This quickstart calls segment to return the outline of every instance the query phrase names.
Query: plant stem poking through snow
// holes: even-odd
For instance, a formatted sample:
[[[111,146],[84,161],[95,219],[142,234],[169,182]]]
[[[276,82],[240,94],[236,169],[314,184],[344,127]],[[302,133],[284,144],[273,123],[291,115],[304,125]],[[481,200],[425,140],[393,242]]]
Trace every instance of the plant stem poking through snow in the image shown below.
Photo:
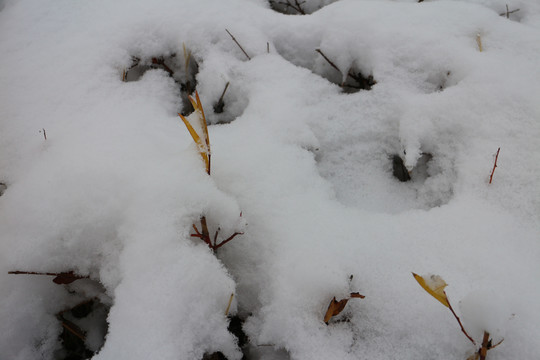
[[[494,165],[490,176],[489,183],[490,185],[492,182],[493,176],[496,168],[497,166],[497,162],[500,150],[500,147],[499,147],[496,154],[494,162]]]
[[[231,293],[230,299],[229,300],[228,305],[225,312],[225,316],[228,316],[231,305],[234,297],[234,293]]]
[[[475,345],[476,343],[473,338],[469,335],[463,326],[461,321],[453,309],[444,290],[447,285],[445,281],[438,275],[422,276],[412,273],[417,282],[420,284],[423,289],[440,302],[445,306],[449,308],[455,318],[460,326],[461,330],[470,341]]]
[[[372,75],[366,77],[360,72],[356,73],[351,69],[347,72],[347,77],[350,78],[356,82],[356,84],[346,84],[344,80],[339,86],[343,88],[347,88],[345,87],[361,90],[369,90],[377,83],[374,79]],[[321,49],[314,50],[319,53],[332,67],[341,73],[341,70],[323,53]]]
[[[307,15],[301,5],[305,3],[305,1],[299,2],[298,0],[294,0],[294,4],[289,0],[285,0],[287,1],[281,1],[277,2],[275,1],[271,1],[271,4],[275,6],[276,4],[285,6],[285,10],[286,12],[288,8],[291,8],[297,12],[303,15]]]
[[[507,19],[509,19],[509,15],[518,11],[520,11],[520,9],[519,8],[514,10],[510,11],[509,10],[508,4],[506,4],[506,12],[501,13],[498,15],[502,16],[506,16]]]
[[[483,52],[483,48],[482,43],[481,36],[482,35],[478,34],[476,36],[476,41],[478,46],[479,52]]]
[[[232,39],[238,46],[244,54],[248,59],[249,60],[251,60],[251,58],[243,48],[232,34],[226,29],[225,29],[228,34],[229,34]]]
[[[44,139],[47,140],[46,130],[43,128],[41,128],[43,129],[38,132],[43,133]]]
[[[195,90],[195,99],[189,95],[189,99],[194,109],[194,113],[187,118],[178,113],[196,144],[199,152],[204,162],[206,171],[209,176],[211,173],[211,153],[209,137],[207,124],[202,104],[198,92]],[[224,240],[218,243],[217,239],[220,229],[219,227],[215,233],[213,241],[210,237],[210,233],[208,229],[207,221],[205,215],[202,215],[200,219],[201,225],[201,230],[200,232],[194,223],[193,228],[195,233],[190,236],[202,239],[215,253],[219,248],[235,238],[235,237],[244,234],[241,232],[236,232]],[[197,126],[200,133],[198,133],[190,122],[193,118],[198,122]],[[240,217],[243,215],[240,212]]]
[[[224,97],[227,90],[229,86],[230,82],[227,82],[223,91],[218,101],[214,106],[214,112],[217,113],[222,113],[224,110],[225,103],[224,102]]]
[[[452,307],[444,290],[447,285],[445,281],[438,275],[420,276],[414,273],[413,276],[422,287],[427,292],[435,298],[445,306],[449,308],[455,318],[460,326],[461,330],[472,343],[473,345],[477,345],[475,341],[467,332],[459,318]],[[468,360],[486,360],[487,351],[494,348],[502,343],[504,339],[495,345],[492,345],[492,339],[489,338],[489,332],[484,331],[481,347],[476,354],[468,358]]]

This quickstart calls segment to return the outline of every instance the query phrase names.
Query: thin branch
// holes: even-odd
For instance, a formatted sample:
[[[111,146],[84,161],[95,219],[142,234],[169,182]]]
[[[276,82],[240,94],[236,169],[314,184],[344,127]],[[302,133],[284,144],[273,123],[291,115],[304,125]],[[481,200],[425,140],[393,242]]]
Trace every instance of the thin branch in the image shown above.
[[[229,34],[232,39],[238,46],[244,54],[248,59],[249,60],[251,60],[251,58],[246,52],[233,35],[226,29],[225,29],[228,34]]]
[[[215,233],[214,238],[213,245],[214,249],[217,243],[217,239],[219,232],[221,229],[219,226]]]
[[[478,46],[479,52],[483,52],[483,48],[482,43],[481,36],[482,35],[478,34],[477,33],[476,40]]]
[[[341,71],[325,54],[319,49],[314,50],[319,53],[330,65],[341,73]]]
[[[339,86],[343,87],[347,87],[361,90],[365,89],[369,90],[372,86],[377,84],[372,75],[365,77],[360,73],[355,75],[350,69],[346,76],[357,82],[357,85],[352,85],[343,83]],[[319,53],[333,68],[342,73],[340,69],[323,53],[321,49],[314,50]]]
[[[217,113],[222,113],[224,109],[225,104],[223,99],[224,99],[225,94],[229,86],[230,82],[227,82],[223,91],[218,101],[214,106],[214,112]]]
[[[76,325],[70,321],[67,320],[62,317],[61,318],[61,324],[64,328],[77,337],[83,341],[85,341],[86,337],[83,330],[81,329]]]
[[[492,182],[493,177],[495,170],[497,166],[497,162],[500,150],[500,146],[497,151],[494,163],[493,169],[490,176],[489,184],[493,183]]]
[[[216,250],[227,243],[232,240],[237,236],[239,235],[243,235],[245,233],[241,232],[235,232],[235,233],[225,240],[223,241],[219,244],[214,247],[215,249]]]
[[[489,333],[485,331],[484,332],[483,339],[481,348],[479,350],[480,360],[485,360],[487,355],[487,351],[489,350],[490,346]]]
[[[165,63],[163,58],[159,58],[153,57],[151,60],[153,65],[154,64],[157,65],[161,65],[165,71],[166,71],[172,76],[174,75],[174,71],[168,67]]]
[[[461,330],[470,341],[475,345],[476,345],[476,343],[472,337],[468,334],[463,326],[461,321],[453,309],[449,301],[448,302],[449,308],[452,313],[458,322],[461,328]],[[445,294],[446,296],[446,293]]]
[[[507,16],[505,17],[509,18],[509,15],[514,13],[518,11],[520,11],[520,9],[519,8],[511,11],[509,11],[509,8],[507,4],[506,5],[506,12],[501,13],[498,15],[503,16]]]
[[[301,5],[305,3],[305,1],[304,1],[300,3],[299,2],[298,0],[294,0],[295,4],[293,4],[289,1],[291,0],[286,0],[286,2],[281,1],[277,3],[283,5],[284,5],[288,8],[289,7],[293,9],[299,13],[303,15],[306,15],[305,11],[302,9]]]
[[[228,305],[225,312],[225,316],[228,316],[229,311],[234,297],[234,293],[231,293],[230,299],[229,300]]]
[[[44,273],[38,272],[18,271],[9,271],[8,274],[17,274],[36,275],[55,276],[53,282],[57,284],[69,284],[77,280],[82,279],[89,278],[89,276],[81,276],[76,274],[72,271],[59,273]]]

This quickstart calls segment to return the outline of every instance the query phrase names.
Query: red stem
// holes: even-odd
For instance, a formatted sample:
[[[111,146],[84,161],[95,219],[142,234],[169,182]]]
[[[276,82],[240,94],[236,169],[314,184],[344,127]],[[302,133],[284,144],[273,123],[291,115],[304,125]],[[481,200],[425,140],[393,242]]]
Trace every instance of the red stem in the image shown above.
[[[493,183],[492,182],[493,177],[495,170],[497,166],[497,162],[500,150],[500,146],[497,151],[494,163],[493,169],[490,176],[489,184]]]

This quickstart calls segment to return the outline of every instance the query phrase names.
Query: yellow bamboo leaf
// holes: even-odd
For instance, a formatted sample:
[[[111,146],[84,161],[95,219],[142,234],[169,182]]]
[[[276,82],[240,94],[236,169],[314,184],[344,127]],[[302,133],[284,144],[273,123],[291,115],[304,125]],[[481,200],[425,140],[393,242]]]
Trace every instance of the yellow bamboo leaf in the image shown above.
[[[189,122],[184,116],[179,113],[178,113],[188,130],[193,139],[198,146],[202,145],[202,142],[199,136],[195,130]]]
[[[179,113],[178,113],[185,125],[197,146],[200,154],[205,164],[206,171],[209,172],[210,164],[209,153],[209,149],[208,149],[206,144],[202,141],[200,137],[192,126],[189,122],[184,116]]]
[[[449,304],[448,299],[443,289],[448,285],[446,283],[440,276],[436,275],[421,276],[414,273],[412,273],[414,277],[423,289],[431,295],[445,306],[450,308]]]
[[[210,147],[208,131],[207,124],[205,116],[203,107],[202,106],[198,92],[196,91],[195,93],[197,105],[201,115],[200,119],[201,125],[202,128],[204,133],[206,145],[207,145],[208,152],[210,152]]]

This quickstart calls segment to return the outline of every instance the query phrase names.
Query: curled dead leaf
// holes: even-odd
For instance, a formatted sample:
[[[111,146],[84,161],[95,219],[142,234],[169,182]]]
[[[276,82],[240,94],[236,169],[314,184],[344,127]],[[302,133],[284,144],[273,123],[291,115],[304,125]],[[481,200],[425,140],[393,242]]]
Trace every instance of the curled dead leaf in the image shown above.
[[[359,292],[353,292],[355,293],[350,293],[350,294],[349,298],[343,299],[339,301],[338,302],[334,296],[329,305],[325,315],[324,318],[324,322],[327,324],[333,316],[335,316],[341,313],[350,299],[353,298],[361,298],[361,299],[365,298],[365,296],[358,293]]]

